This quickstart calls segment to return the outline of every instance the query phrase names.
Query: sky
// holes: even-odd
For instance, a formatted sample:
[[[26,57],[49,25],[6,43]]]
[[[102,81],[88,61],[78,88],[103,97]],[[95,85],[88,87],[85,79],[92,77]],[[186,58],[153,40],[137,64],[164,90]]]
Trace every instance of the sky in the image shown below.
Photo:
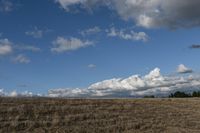
[[[200,56],[200,41],[199,37],[200,33],[200,14],[200,0],[170,0],[166,1],[158,0],[58,0],[45,0],[41,1],[31,0],[0,0],[0,95],[12,96],[25,95],[42,95],[55,97],[59,96],[74,97],[84,96],[91,97],[113,97],[124,96],[122,97],[149,95],[167,95],[172,92],[178,90],[189,91],[194,90],[198,90],[200,87],[199,69],[200,63],[197,58]]]

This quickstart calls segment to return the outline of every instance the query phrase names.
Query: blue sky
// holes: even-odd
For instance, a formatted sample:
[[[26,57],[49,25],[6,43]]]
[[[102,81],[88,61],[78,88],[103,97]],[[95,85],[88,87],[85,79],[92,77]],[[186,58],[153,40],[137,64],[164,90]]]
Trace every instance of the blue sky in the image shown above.
[[[29,0],[0,0],[0,88],[7,92],[12,91],[22,92],[27,91],[45,94],[51,89],[62,88],[86,88],[94,83],[108,79],[117,78],[125,78],[134,74],[145,75],[155,68],[161,69],[163,75],[178,74],[177,68],[182,63],[188,73],[191,68],[193,72],[198,73],[200,64],[198,60],[200,53],[200,48],[189,48],[195,45],[199,46],[200,41],[199,37],[200,33],[199,27],[200,23],[199,9],[192,12],[184,13],[196,5],[200,4],[197,0],[188,1],[184,0],[178,6],[173,6],[176,0],[168,3],[161,4],[159,0],[149,0],[152,6],[146,6],[150,4],[142,0],[137,2],[133,0],[119,0],[118,2],[111,0],[100,1],[80,0],[75,1],[65,0],[45,0],[41,1]],[[176,16],[172,11],[177,11]]]

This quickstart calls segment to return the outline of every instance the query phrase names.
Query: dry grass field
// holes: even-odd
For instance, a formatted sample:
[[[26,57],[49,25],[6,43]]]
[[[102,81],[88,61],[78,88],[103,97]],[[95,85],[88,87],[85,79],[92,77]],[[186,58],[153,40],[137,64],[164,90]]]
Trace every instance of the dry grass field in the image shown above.
[[[162,133],[160,132],[169,133],[200,133],[200,99],[196,98],[182,99],[112,99],[104,99],[99,100],[91,99],[61,99],[29,98],[0,98],[0,133],[50,133],[48,132],[56,133],[152,133]]]

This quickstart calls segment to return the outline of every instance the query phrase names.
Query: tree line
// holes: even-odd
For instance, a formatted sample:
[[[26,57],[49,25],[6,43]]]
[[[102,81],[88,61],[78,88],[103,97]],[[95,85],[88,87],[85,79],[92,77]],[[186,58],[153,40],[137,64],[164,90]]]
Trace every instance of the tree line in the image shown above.
[[[188,93],[177,91],[175,93],[171,93],[169,96],[169,98],[183,98],[196,97],[200,97],[200,91],[195,91],[191,93]]]
[[[191,93],[187,93],[179,91],[175,91],[177,92],[172,93],[167,97],[172,98],[187,98],[196,97],[200,97],[200,91],[195,91]],[[144,96],[143,98],[157,98],[153,95],[146,95],[148,96]]]

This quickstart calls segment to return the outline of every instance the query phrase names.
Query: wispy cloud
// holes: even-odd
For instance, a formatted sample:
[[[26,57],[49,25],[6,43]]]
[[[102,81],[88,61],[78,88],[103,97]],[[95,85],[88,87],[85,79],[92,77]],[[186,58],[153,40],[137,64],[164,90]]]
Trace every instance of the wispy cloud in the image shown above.
[[[41,30],[36,27],[33,27],[35,28],[31,31],[26,31],[25,33],[26,35],[31,36],[35,38],[42,38],[43,36],[43,30]]]
[[[27,64],[31,62],[31,60],[23,54],[20,53],[27,51],[36,52],[42,51],[41,50],[41,49],[32,45],[18,44],[16,44],[10,41],[9,39],[5,38],[4,39],[0,39],[0,56],[1,56],[5,57],[10,56],[12,62],[16,63],[20,63]]]
[[[39,52],[42,50],[38,47],[31,45],[19,44],[21,45],[15,45],[15,49],[22,51],[26,51]]]
[[[70,37],[72,38],[57,37],[57,38],[54,42],[53,40],[53,45],[54,45],[51,49],[52,52],[61,53],[69,51],[71,51],[86,47],[94,45],[95,44],[91,41],[87,40],[85,41],[78,38]]]
[[[98,26],[96,26],[82,31],[79,33],[83,36],[90,35],[98,33],[102,31]]]
[[[27,64],[31,62],[31,60],[29,58],[22,54],[21,54],[17,56],[12,60],[16,63],[18,63]]]
[[[90,64],[89,63],[88,68],[92,68],[90,69],[95,68],[96,68],[96,65],[94,64]]]
[[[3,12],[10,12],[14,9],[14,5],[11,0],[0,0],[0,11]]]
[[[50,29],[39,29],[39,28],[35,26],[34,28],[33,26],[33,29],[29,31],[26,31],[25,34],[29,36],[32,36],[34,38],[42,38],[44,35],[45,34],[51,31]]]
[[[119,30],[114,27],[111,28],[105,31],[107,31],[107,36],[110,37],[118,37],[125,40],[139,41],[143,41],[145,42],[149,40],[149,36],[144,32],[136,32],[132,30],[121,29]]]

